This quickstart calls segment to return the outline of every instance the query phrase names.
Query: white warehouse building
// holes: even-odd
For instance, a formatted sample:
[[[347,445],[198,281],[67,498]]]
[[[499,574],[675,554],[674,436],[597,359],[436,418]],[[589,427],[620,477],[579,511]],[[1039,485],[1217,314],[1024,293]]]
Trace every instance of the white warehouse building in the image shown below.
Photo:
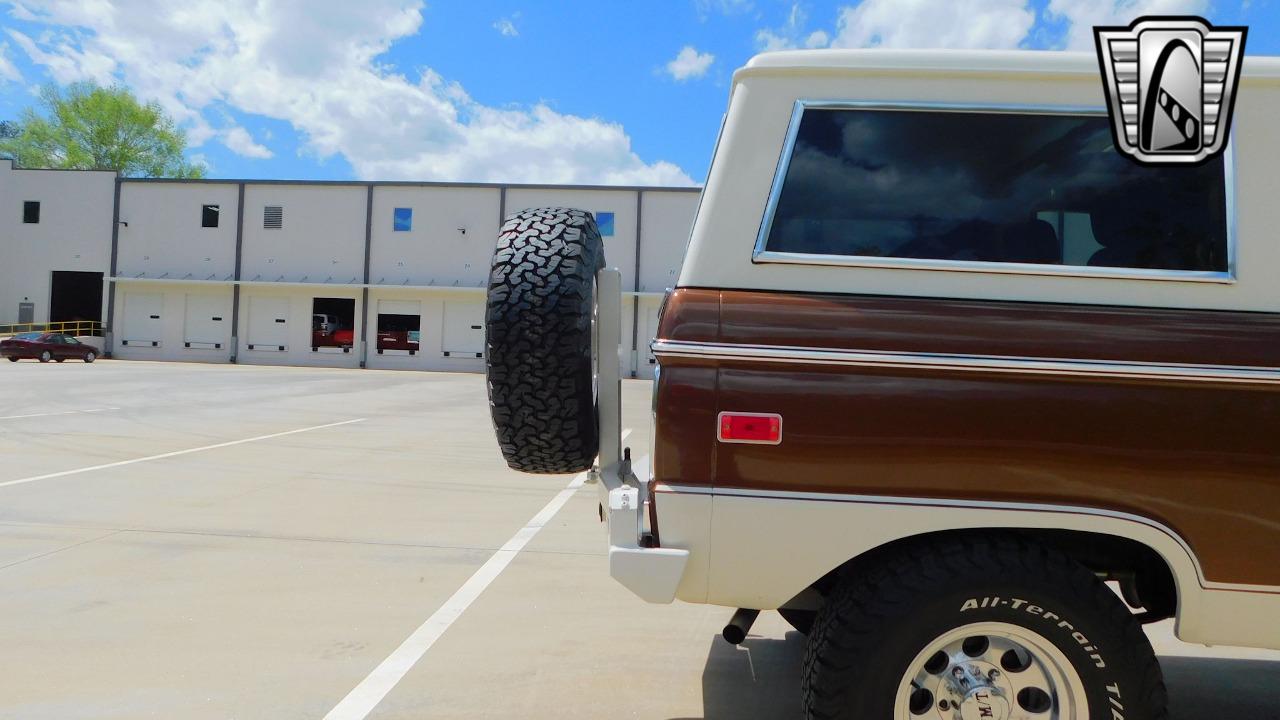
[[[105,352],[116,358],[403,369],[482,371],[485,286],[494,245],[503,218],[521,209],[548,206],[576,207],[594,212],[603,233],[607,262],[622,272],[624,295],[624,374],[651,377],[652,358],[647,351],[663,293],[674,284],[699,197],[697,188],[618,187],[391,182],[325,182],[131,179],[108,172],[20,169],[0,159],[0,324],[101,321]]]

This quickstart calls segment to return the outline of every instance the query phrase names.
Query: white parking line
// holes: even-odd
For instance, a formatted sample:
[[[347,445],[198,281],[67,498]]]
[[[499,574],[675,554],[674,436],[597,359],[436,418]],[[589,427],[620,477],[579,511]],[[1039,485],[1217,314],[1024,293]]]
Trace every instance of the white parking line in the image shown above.
[[[554,516],[584,483],[588,476],[587,471],[578,475],[500,548],[438,609],[325,716],[323,720],[364,720],[458,618],[502,572],[518,554]],[[624,441],[632,430],[626,428],[621,436]]]
[[[121,408],[115,407],[109,407],[105,408],[101,408],[78,410],[74,410],[54,412],[7,416],[0,416],[0,420],[9,420],[29,418],[57,416],[75,414],[104,412],[118,410]]]
[[[0,487],[4,487],[79,474],[94,471],[130,465],[243,444],[361,422],[365,421],[366,417],[338,422],[325,424],[220,443],[143,457],[29,477],[0,482]]]

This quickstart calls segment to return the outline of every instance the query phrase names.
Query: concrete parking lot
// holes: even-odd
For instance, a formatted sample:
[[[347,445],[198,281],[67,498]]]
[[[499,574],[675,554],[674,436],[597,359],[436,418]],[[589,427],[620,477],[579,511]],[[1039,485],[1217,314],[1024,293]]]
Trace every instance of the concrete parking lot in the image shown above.
[[[796,718],[803,639],[772,613],[763,614],[746,645],[734,649],[717,638],[729,609],[688,605],[646,606],[608,578],[593,487],[565,493],[570,476],[524,476],[505,469],[490,431],[482,377],[474,375],[100,361],[94,364],[4,363],[0,375],[0,718],[378,718]],[[1174,718],[1280,718],[1280,653],[1183,646],[1163,623],[1150,631],[1164,662]],[[648,448],[648,382],[627,381],[624,421],[633,448]],[[557,496],[565,502],[528,543],[515,554],[509,544]]]

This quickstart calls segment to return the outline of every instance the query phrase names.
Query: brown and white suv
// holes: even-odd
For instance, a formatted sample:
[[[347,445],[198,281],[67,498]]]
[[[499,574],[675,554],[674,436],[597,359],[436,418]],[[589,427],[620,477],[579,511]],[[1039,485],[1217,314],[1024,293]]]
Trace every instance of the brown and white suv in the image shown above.
[[[620,446],[618,416],[618,286],[589,213],[564,209],[527,210],[510,217],[502,231],[490,281],[486,355],[493,416],[503,454],[518,471],[561,473],[595,469],[609,526],[611,574],[646,600],[709,603],[739,608],[725,635],[740,640],[757,611],[775,609],[809,638],[802,685],[806,714],[816,718],[1164,718],[1166,693],[1142,624],[1174,616],[1178,638],[1195,643],[1280,648],[1280,140],[1280,59],[1245,58],[1231,142],[1224,154],[1196,166],[1142,167],[1114,149],[1095,57],[1064,53],[821,51],[764,54],[739,71],[677,286],[666,300],[653,352],[661,365],[654,392],[654,450],[648,464]]]

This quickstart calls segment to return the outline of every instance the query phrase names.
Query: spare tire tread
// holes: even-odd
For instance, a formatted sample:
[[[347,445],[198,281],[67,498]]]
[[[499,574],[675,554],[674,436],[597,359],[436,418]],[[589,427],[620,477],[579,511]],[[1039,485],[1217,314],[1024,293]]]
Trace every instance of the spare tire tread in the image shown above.
[[[500,232],[489,280],[485,329],[488,390],[491,412],[501,451],[510,468],[531,473],[569,473],[589,469],[598,451],[598,415],[592,385],[592,314],[595,303],[595,273],[604,264],[601,240],[593,215],[585,211],[564,208],[525,210],[509,217]]]

